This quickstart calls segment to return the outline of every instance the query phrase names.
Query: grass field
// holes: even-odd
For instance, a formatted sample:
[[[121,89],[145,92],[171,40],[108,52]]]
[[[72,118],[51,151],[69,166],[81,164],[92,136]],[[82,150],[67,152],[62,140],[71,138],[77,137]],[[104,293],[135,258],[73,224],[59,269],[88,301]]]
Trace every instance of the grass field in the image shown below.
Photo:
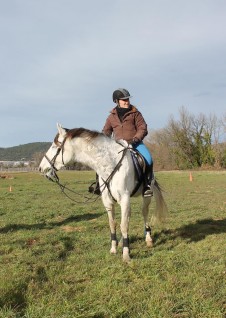
[[[110,317],[185,318],[219,318],[226,317],[226,200],[226,172],[192,172],[193,182],[189,181],[189,172],[159,172],[156,177],[165,190],[165,197],[169,210],[169,217],[165,228],[153,228],[154,246],[151,250],[147,248],[144,241],[143,222],[140,212],[140,198],[132,199],[132,215],[130,225],[131,254],[132,260],[130,264],[123,263],[120,248],[116,256],[110,255],[110,236],[107,217],[100,200],[89,204],[76,204],[64,196],[56,185],[48,181],[37,173],[24,173],[12,174],[13,179],[0,179],[0,317],[9,318],[21,317],[38,318]],[[81,193],[74,199],[82,201],[88,187],[94,178],[94,172],[67,171],[59,173],[61,180]],[[120,221],[120,211],[117,207],[118,228]]]

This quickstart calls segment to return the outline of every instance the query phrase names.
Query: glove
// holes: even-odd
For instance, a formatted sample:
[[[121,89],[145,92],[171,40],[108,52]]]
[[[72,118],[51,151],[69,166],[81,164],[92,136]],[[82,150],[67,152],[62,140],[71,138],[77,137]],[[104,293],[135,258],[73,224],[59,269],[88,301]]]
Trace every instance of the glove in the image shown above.
[[[135,146],[137,145],[135,144],[137,144],[141,141],[136,137],[134,137],[132,141],[132,145]]]

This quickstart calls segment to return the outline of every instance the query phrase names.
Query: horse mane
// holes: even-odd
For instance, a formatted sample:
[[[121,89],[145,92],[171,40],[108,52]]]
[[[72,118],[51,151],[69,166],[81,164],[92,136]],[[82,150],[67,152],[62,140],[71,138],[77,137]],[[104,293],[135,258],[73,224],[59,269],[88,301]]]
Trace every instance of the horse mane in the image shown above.
[[[104,136],[104,134],[100,132],[93,130],[86,129],[81,127],[82,128],[75,128],[68,131],[67,132],[67,136],[72,139],[77,137],[81,137],[86,139],[91,140],[99,136]]]
[[[67,138],[72,139],[77,137],[81,137],[84,138],[89,141],[99,136],[106,136],[106,135],[100,132],[94,130],[90,130],[85,128],[79,127],[81,128],[75,128],[71,129],[63,128],[66,130],[67,134]],[[54,141],[57,145],[58,142],[59,132],[55,137]]]

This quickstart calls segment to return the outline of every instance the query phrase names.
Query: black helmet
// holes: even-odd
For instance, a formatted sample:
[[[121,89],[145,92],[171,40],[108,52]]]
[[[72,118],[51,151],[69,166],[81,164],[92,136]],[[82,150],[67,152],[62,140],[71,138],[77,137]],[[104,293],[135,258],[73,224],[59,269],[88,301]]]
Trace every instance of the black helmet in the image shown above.
[[[128,90],[127,90],[123,88],[120,88],[118,89],[113,92],[113,96],[112,96],[114,104],[115,102],[116,104],[117,100],[122,99],[122,100],[130,98],[131,96]]]

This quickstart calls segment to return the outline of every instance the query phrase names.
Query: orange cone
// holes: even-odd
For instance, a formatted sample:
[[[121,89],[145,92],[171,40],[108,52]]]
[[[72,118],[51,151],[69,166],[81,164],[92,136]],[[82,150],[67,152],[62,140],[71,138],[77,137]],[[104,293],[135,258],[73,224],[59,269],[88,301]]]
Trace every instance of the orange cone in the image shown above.
[[[193,180],[192,173],[190,171],[190,176],[189,179],[191,183]]]
[[[10,192],[12,192],[12,186],[10,184],[9,191]]]

